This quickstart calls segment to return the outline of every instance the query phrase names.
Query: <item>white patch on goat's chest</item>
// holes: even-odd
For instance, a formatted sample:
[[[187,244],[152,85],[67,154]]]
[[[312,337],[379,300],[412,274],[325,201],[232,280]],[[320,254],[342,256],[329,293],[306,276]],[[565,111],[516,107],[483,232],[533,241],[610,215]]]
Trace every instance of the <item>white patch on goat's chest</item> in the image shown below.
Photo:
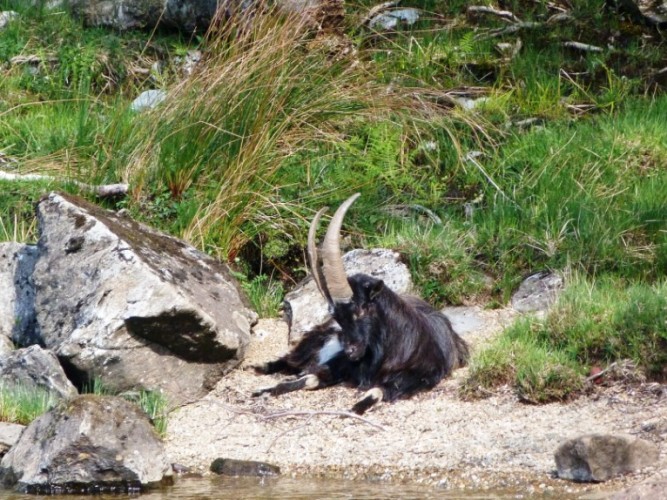
[[[337,335],[333,335],[322,347],[318,353],[318,364],[321,365],[326,363],[331,359],[343,349],[341,344]]]

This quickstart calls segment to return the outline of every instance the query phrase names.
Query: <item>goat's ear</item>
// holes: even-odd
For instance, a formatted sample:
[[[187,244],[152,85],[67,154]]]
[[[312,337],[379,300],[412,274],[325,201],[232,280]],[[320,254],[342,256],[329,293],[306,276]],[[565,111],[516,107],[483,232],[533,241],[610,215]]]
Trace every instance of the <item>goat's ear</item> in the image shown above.
[[[379,281],[372,285],[372,286],[369,291],[369,298],[371,301],[374,300],[383,289],[385,285],[383,281]]]

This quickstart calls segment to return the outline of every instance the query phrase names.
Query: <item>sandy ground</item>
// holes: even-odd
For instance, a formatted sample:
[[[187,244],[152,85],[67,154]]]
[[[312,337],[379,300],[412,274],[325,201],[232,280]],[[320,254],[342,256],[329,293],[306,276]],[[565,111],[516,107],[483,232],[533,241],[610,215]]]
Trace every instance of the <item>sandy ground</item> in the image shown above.
[[[244,364],[221,381],[209,395],[200,401],[178,409],[170,417],[166,449],[173,461],[205,474],[214,459],[219,457],[264,461],[280,466],[283,473],[294,476],[329,477],[424,483],[451,490],[468,489],[507,489],[527,493],[552,492],[561,498],[586,494],[592,499],[604,492],[617,490],[651,476],[667,475],[667,388],[654,384],[630,387],[596,388],[595,393],[569,403],[534,406],[523,404],[508,390],[502,390],[487,399],[470,402],[459,399],[458,389],[467,369],[460,370],[433,390],[408,400],[379,405],[365,415],[365,420],[323,413],[349,410],[361,393],[352,388],[335,387],[317,391],[302,391],[275,398],[249,396],[253,390],[275,384],[280,377],[256,375],[250,366],[276,357],[287,350],[287,330],[281,320],[262,320],[255,329],[255,335]],[[554,478],[554,451],[564,440],[588,433],[626,433],[656,442],[661,448],[660,462],[655,467],[599,485],[576,484]],[[475,349],[502,330],[514,315],[509,310],[479,311],[464,336]]]

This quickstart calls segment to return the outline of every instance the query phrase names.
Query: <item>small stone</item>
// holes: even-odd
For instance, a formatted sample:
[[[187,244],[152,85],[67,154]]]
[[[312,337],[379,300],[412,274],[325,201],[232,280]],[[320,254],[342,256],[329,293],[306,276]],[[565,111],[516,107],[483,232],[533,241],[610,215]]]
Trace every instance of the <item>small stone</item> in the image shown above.
[[[155,107],[166,99],[166,91],[153,89],[142,92],[131,104],[130,107],[131,111],[139,112],[154,108]]]
[[[653,464],[658,460],[658,448],[652,443],[629,436],[599,435],[586,435],[568,441],[562,444],[555,453],[555,458],[559,478],[583,482],[599,482],[608,480],[618,475],[635,471]]]
[[[543,311],[547,310],[556,299],[564,283],[563,277],[559,274],[550,272],[539,272],[530,276],[523,281],[513,296],[511,300],[512,307],[517,311],[522,312],[530,312]]]
[[[280,475],[280,468],[276,466],[263,462],[220,458],[216,458],[211,464],[210,468],[211,472],[222,475],[239,476],[257,476],[259,477]]]

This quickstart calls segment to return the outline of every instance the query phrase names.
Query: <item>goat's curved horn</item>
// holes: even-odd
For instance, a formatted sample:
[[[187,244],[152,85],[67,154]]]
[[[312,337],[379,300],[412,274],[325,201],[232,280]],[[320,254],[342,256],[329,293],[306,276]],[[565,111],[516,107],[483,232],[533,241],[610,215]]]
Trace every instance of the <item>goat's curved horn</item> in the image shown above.
[[[361,194],[357,193],[347,199],[336,211],[327,229],[322,248],[323,275],[326,282],[326,286],[334,303],[348,301],[352,298],[353,292],[347,280],[347,276],[344,267],[340,247],[340,232],[344,216],[351,205]]]
[[[321,294],[326,300],[329,305],[334,305],[328,289],[319,263],[317,249],[315,241],[316,231],[319,221],[324,212],[328,209],[328,207],[324,207],[317,212],[312,221],[308,232],[307,249],[308,266],[318,289]]]

